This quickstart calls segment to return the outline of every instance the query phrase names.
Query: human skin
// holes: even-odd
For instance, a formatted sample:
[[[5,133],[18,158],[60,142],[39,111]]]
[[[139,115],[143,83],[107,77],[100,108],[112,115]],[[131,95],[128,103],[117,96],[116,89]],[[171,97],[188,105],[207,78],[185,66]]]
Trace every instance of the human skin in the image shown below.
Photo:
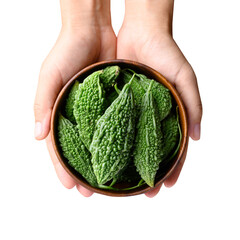
[[[117,37],[117,59],[128,59],[137,61],[147,65],[157,70],[169,80],[177,89],[185,105],[187,111],[189,128],[188,127],[189,136],[194,140],[200,140],[200,129],[202,113],[202,106],[197,81],[196,76],[191,66],[175,42],[172,35],[172,24],[174,0],[125,0],[125,17],[121,28]],[[186,157],[187,152],[186,150],[179,164],[169,178],[164,181],[164,185],[167,187],[172,187],[176,182],[179,176]],[[162,187],[160,186],[145,194],[149,197],[154,197]]]

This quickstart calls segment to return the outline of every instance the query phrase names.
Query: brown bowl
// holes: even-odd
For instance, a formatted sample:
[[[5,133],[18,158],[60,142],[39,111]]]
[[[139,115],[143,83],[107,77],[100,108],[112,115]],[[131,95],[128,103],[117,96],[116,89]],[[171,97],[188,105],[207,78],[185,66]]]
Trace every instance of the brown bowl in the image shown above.
[[[110,196],[131,196],[141,194],[153,189],[145,184],[137,188],[130,190],[122,190],[118,191],[101,189],[90,186],[82,176],[69,166],[67,159],[63,155],[61,149],[58,143],[57,132],[57,125],[58,113],[61,109],[64,101],[75,80],[78,79],[79,82],[82,82],[88,75],[97,70],[103,69],[104,67],[112,65],[118,65],[122,69],[126,68],[130,68],[134,70],[138,73],[144,74],[150,78],[158,81],[170,90],[179,108],[180,124],[182,133],[182,137],[178,153],[172,161],[166,170],[163,175],[156,177],[156,181],[155,186],[156,187],[163,183],[172,173],[178,164],[185,151],[187,151],[188,136],[187,133],[187,121],[186,112],[182,101],[178,93],[171,83],[168,82],[160,73],[153,69],[147,66],[137,62],[126,60],[110,60],[96,63],[89,66],[78,72],[75,76],[71,78],[63,88],[59,94],[57,98],[52,112],[51,123],[51,136],[54,149],[57,157],[60,162],[64,168],[68,173],[77,183],[90,190],[98,193]]]

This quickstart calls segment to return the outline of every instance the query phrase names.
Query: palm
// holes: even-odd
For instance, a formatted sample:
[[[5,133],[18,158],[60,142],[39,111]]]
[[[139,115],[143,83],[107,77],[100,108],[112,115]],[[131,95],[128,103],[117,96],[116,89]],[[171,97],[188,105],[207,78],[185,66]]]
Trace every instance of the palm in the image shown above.
[[[134,32],[133,33],[133,29],[124,29],[124,28],[119,31],[117,46],[117,58],[129,59],[130,60],[135,60],[147,65],[159,71],[163,75],[171,82],[174,84],[178,77],[180,72],[187,68],[191,69],[191,68],[186,59],[174,41],[171,36],[164,35],[155,31],[154,33],[142,33],[138,31]]]

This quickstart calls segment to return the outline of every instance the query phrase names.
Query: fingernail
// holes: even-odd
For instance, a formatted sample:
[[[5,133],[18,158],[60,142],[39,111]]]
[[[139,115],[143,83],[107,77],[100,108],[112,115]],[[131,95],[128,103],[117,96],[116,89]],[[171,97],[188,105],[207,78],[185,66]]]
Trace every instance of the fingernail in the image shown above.
[[[195,124],[193,133],[194,137],[195,140],[199,140],[200,138],[200,124]]]
[[[41,136],[42,132],[42,124],[40,122],[36,122],[35,124],[35,128],[34,133],[35,138],[39,138]]]

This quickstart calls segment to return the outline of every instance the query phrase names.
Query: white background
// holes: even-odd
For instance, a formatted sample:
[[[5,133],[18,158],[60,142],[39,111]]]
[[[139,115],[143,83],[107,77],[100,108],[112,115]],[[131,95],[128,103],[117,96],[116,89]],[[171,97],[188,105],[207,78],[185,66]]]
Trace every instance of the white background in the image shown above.
[[[1,1],[0,6],[0,153],[1,160],[0,173],[0,239],[115,239],[232,239],[240,239],[239,227],[240,223],[240,158],[239,154],[240,144],[239,82],[240,30],[239,0],[203,0],[199,1],[183,0],[175,2],[174,25],[174,38],[192,65],[197,75],[204,109],[201,140],[197,142],[190,141],[187,159],[177,184],[171,190],[163,187],[158,195],[151,200],[143,195],[125,198],[114,198],[96,194],[89,198],[82,197],[76,189],[68,190],[61,185],[55,173],[44,142],[35,141],[33,135],[34,124],[33,105],[40,65],[54,43],[61,27],[59,4],[58,0],[47,0],[37,1],[23,0],[21,1]],[[120,28],[124,12],[124,1],[112,0],[113,26],[117,33]]]

